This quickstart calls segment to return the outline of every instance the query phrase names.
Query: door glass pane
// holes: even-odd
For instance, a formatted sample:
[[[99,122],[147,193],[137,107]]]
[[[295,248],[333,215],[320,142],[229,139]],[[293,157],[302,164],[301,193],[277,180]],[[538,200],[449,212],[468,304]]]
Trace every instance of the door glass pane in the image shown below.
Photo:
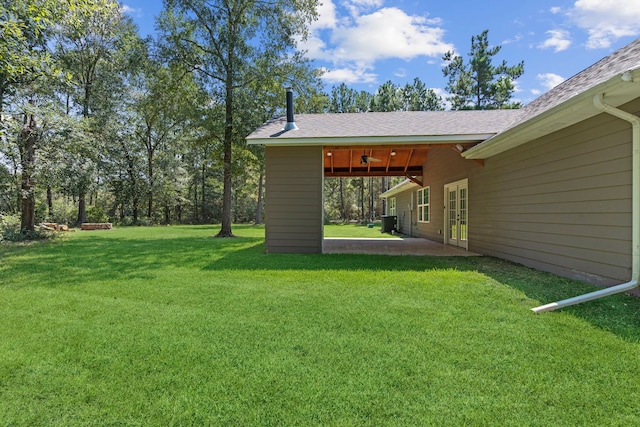
[[[467,188],[461,188],[459,192],[459,214],[460,222],[459,220],[460,234],[460,240],[467,240],[467,234],[468,230],[467,223],[467,214],[468,210],[467,205]]]
[[[448,208],[449,216],[448,221],[449,219],[449,240],[457,240],[457,193],[454,189],[454,191],[449,191],[449,204]]]

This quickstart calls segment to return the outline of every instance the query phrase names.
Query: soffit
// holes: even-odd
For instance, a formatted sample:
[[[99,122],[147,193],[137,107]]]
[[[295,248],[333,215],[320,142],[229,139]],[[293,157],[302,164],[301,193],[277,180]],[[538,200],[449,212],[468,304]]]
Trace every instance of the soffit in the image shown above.
[[[329,177],[405,176],[411,178],[423,175],[423,166],[427,159],[430,150],[434,147],[447,148],[441,144],[435,145],[416,144],[410,145],[364,146],[323,146],[323,158],[324,176]],[[458,153],[470,147],[470,144],[458,144],[447,146]]]

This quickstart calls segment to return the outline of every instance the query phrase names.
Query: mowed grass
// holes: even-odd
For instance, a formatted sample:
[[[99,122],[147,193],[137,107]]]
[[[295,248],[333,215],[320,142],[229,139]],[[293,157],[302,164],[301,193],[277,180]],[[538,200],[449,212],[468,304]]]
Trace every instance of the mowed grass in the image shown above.
[[[145,425],[401,426],[448,425],[553,426],[564,425],[623,426],[640,425],[640,301],[622,294],[552,313],[532,314],[530,307],[591,290],[590,286],[487,257],[442,258],[359,255],[285,255],[264,253],[264,228],[234,225],[235,239],[212,239],[218,228],[180,226],[72,233],[56,241],[22,246],[0,246],[0,426]]]
[[[324,237],[328,238],[332,238],[336,237],[341,238],[399,238],[398,234],[384,233],[381,232],[381,224],[378,222],[371,227],[367,224],[347,223],[342,223],[324,224]]]

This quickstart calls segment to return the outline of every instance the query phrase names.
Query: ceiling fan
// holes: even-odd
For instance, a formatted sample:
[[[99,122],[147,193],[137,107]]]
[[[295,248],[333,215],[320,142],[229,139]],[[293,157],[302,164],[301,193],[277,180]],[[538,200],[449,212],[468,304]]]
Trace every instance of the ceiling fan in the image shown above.
[[[360,157],[360,161],[359,163],[363,165],[367,165],[370,162],[380,162],[383,160],[369,156],[365,153]]]

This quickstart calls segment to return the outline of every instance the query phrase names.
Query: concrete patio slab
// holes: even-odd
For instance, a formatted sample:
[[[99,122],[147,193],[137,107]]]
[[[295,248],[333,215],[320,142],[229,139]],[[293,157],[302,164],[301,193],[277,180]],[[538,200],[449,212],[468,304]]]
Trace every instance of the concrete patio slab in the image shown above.
[[[372,254],[395,255],[462,256],[478,256],[480,255],[457,247],[442,244],[425,239],[417,238],[324,238],[324,253],[329,254]]]

